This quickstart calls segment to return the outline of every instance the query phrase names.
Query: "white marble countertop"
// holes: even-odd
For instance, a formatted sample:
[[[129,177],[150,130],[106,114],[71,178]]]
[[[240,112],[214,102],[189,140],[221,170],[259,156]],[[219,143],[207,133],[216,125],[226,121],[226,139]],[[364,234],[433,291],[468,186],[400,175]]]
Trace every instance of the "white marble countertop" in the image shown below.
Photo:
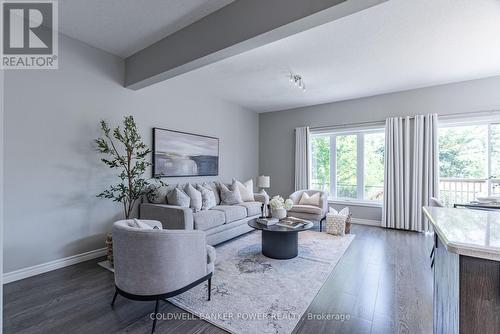
[[[435,231],[447,249],[448,251],[462,255],[493,260],[500,261],[500,211],[491,211],[434,207],[424,207],[423,212],[433,226]]]

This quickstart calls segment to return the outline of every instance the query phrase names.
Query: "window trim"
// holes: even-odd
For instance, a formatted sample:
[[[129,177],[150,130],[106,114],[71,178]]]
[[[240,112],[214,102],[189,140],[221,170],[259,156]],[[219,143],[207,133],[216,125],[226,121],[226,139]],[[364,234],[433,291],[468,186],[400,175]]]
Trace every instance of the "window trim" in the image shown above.
[[[373,200],[365,199],[365,186],[364,182],[365,176],[365,155],[365,143],[364,138],[365,134],[381,133],[385,135],[385,127],[380,126],[378,127],[371,127],[363,129],[362,128],[340,129],[337,131],[317,131],[319,132],[311,131],[311,139],[315,137],[321,137],[330,136],[330,187],[329,192],[331,195],[328,199],[328,203],[345,204],[349,204],[361,206],[381,207],[384,200]],[[356,198],[352,198],[336,197],[337,193],[337,174],[336,176],[337,164],[336,158],[337,154],[336,139],[339,136],[348,136],[355,135],[357,141],[356,160]],[[309,150],[310,153],[308,165],[310,166],[308,176],[308,184],[311,185],[312,177],[312,146]]]
[[[492,125],[500,125],[500,118],[491,118],[487,119],[483,118],[478,119],[474,118],[465,118],[460,120],[454,119],[450,120],[441,122],[438,126],[438,131],[442,128],[449,128],[471,126],[487,126],[486,154],[486,162],[485,171],[486,177],[483,179],[479,179],[486,181],[487,195],[492,197],[492,185],[496,183],[500,180],[499,178],[495,178],[491,175],[492,171],[492,147],[491,143],[492,137]]]

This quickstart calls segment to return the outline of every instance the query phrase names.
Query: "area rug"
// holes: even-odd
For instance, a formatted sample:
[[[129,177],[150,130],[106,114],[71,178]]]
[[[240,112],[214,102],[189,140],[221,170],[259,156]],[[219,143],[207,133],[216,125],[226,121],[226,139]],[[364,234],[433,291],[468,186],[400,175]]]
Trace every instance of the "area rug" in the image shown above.
[[[203,284],[169,300],[179,307],[208,321],[221,328],[233,333],[291,333],[294,328],[354,238],[354,234],[338,237],[323,233],[308,231],[299,233],[299,257],[287,260],[274,260],[261,255],[261,232],[255,231],[244,236],[217,247],[217,257],[214,275],[212,279],[212,301],[207,301],[207,285]]]

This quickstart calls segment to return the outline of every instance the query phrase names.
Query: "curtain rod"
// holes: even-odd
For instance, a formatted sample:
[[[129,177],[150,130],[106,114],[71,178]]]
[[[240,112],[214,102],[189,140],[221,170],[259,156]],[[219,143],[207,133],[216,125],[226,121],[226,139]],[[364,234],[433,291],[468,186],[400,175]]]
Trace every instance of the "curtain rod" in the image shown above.
[[[374,126],[378,125],[385,124],[385,120],[378,120],[376,121],[372,121],[352,123],[345,123],[327,126],[310,127],[311,130],[320,130],[325,129],[339,128],[353,126],[365,126],[374,125]],[[482,110],[484,111],[467,112],[453,113],[441,115],[438,114],[438,119],[441,118],[445,119],[449,118],[453,118],[459,116],[484,116],[492,114],[496,114],[500,115],[500,110]],[[409,116],[410,119],[414,119],[416,116]],[[397,115],[392,117],[398,117]],[[404,115],[399,117],[405,117]]]

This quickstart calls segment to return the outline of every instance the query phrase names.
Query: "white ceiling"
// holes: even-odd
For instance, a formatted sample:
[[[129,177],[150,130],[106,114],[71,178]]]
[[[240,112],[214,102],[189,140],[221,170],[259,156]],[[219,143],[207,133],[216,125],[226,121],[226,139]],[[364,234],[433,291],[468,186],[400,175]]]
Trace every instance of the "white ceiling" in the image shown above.
[[[124,58],[148,46],[172,33],[189,25],[207,15],[225,6],[235,0],[59,0],[59,30],[64,34],[106,51]]]
[[[385,3],[231,58],[212,64],[157,85],[167,88],[186,80],[192,83],[191,88],[237,104],[257,112],[273,111],[356,98],[491,76],[500,75],[500,0],[390,0]],[[60,0],[60,24],[62,32],[89,44],[121,56],[127,56],[178,29],[231,2],[230,0]],[[288,81],[289,70],[302,75],[308,88],[304,93]]]
[[[281,110],[448,83],[500,75],[500,0],[391,0],[382,4],[352,15],[214,64],[190,73],[193,81],[203,83],[205,88],[220,97],[258,112]],[[288,81],[289,70],[303,75],[308,91],[303,92]]]

